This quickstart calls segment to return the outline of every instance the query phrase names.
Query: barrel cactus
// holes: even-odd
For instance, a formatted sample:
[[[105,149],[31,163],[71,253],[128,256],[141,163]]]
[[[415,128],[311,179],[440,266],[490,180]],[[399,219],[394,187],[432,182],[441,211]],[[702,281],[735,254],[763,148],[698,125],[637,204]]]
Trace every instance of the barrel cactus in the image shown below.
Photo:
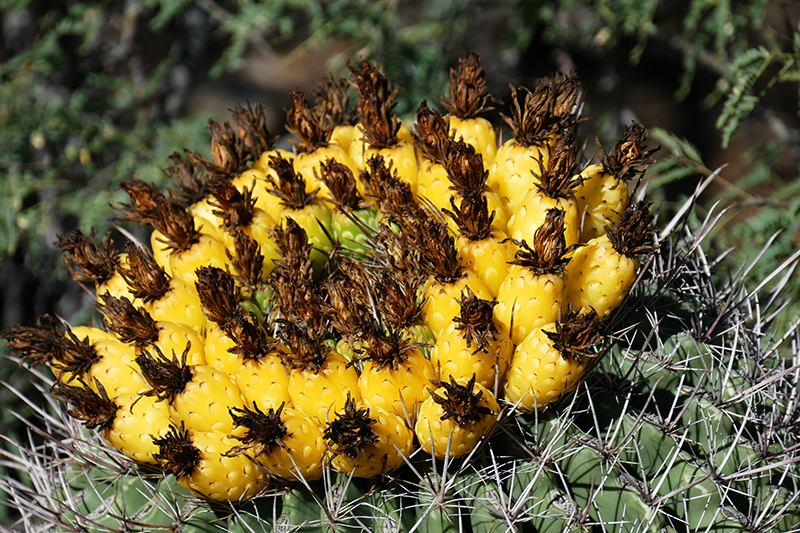
[[[422,103],[411,129],[391,113],[395,90],[378,66],[365,61],[350,67],[357,105],[348,106],[348,81],[326,78],[312,102],[296,90],[287,119],[295,150],[276,149],[259,105],[235,108],[235,125],[212,123],[212,160],[190,151],[172,156],[170,194],[135,179],[121,183],[131,202],[120,206],[120,217],[152,228],[151,244],[130,243],[122,253],[107,236],[101,243],[79,232],[58,238],[76,281],[95,292],[104,327],[71,326],[45,316],[33,327],[11,326],[2,334],[17,356],[29,366],[47,404],[27,400],[40,419],[30,422],[30,442],[14,444],[4,460],[13,473],[0,483],[20,517],[12,527],[27,531],[572,531],[800,531],[796,331],[778,335],[771,322],[780,311],[783,268],[753,290],[735,278],[721,283],[704,241],[716,219],[689,225],[694,198],[661,226],[641,180],[653,155],[643,128],[634,122],[609,152],[601,147],[593,165],[581,161],[575,148],[583,92],[575,75],[552,75],[531,90],[515,89],[506,121],[514,136],[499,147],[493,126],[482,116],[489,102],[478,53],[471,53],[453,72],[443,115]]]

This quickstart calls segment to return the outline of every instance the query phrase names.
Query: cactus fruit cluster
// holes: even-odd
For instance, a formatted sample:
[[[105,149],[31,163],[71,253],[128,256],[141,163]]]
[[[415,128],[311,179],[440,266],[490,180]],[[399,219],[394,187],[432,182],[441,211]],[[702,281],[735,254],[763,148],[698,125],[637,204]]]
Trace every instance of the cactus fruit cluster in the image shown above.
[[[718,287],[702,245],[713,219],[692,230],[686,223],[691,202],[659,234],[641,182],[652,156],[644,130],[634,122],[609,152],[600,146],[593,165],[583,160],[576,141],[583,95],[576,75],[554,74],[533,89],[514,89],[505,122],[513,137],[498,144],[495,126],[482,117],[490,102],[478,54],[473,52],[453,72],[442,115],[422,101],[411,128],[391,113],[396,92],[379,67],[364,60],[350,68],[350,80],[324,79],[311,101],[296,90],[286,117],[293,151],[276,148],[261,106],[235,107],[234,125],[212,122],[212,159],[191,151],[173,155],[167,173],[176,183],[167,193],[136,179],[121,182],[130,202],[119,206],[120,218],[152,228],[150,247],[131,241],[120,251],[107,235],[100,243],[78,231],[58,238],[75,281],[96,294],[104,327],[70,326],[45,315],[34,327],[11,326],[2,335],[21,359],[49,366],[52,376],[31,367],[50,401],[30,431],[36,438],[6,454],[6,464],[27,478],[8,477],[1,485],[28,531],[572,531],[800,531],[798,356],[794,329],[776,339],[770,324],[780,309],[781,283],[748,291],[738,282]]]

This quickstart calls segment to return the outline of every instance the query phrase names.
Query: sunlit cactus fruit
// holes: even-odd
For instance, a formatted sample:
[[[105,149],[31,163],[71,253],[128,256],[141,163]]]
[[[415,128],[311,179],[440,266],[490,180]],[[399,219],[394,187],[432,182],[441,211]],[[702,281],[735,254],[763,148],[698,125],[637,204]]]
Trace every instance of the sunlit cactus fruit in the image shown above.
[[[325,458],[327,450],[323,440],[323,430],[319,422],[297,410],[285,407],[286,403],[281,403],[276,409],[260,410],[254,401],[252,408],[237,409],[232,407],[231,412],[235,425],[245,429],[244,434],[233,437],[243,443],[231,449],[228,453],[233,455],[250,454],[265,468],[269,475],[288,481],[301,479],[312,481],[322,477]]]
[[[343,473],[357,477],[373,477],[385,474],[403,465],[413,448],[413,433],[407,426],[403,418],[394,413],[378,407],[366,408],[358,408],[356,402],[348,396],[343,412],[336,413],[336,417],[327,424],[324,435],[328,448],[332,454],[330,461],[333,468]]]
[[[597,356],[591,350],[600,340],[601,321],[593,310],[583,314],[571,312],[566,313],[563,319],[532,328],[521,342],[517,344],[508,368],[504,384],[506,400],[523,412],[542,408],[575,389],[583,376],[589,359]]]
[[[485,387],[475,382],[475,374],[469,379],[462,378],[457,380],[451,375],[449,382],[434,381],[435,389],[427,389],[431,396],[421,405],[420,414],[414,429],[421,446],[424,450],[440,459],[448,457],[457,458],[472,452],[483,437],[487,435],[494,425],[500,410],[499,405],[493,394]]]
[[[459,70],[451,69],[450,76],[449,93],[442,98],[442,103],[448,112],[449,129],[455,140],[462,140],[473,147],[476,151],[482,155],[483,162],[487,170],[492,164],[497,151],[496,134],[495,128],[482,114],[494,108],[487,105],[491,97],[486,88],[485,72],[480,60],[480,54],[473,50],[468,56],[459,60]]]
[[[40,531],[428,531],[595,531],[784,532],[800,530],[800,462],[797,390],[800,339],[796,327],[781,333],[773,326],[787,296],[781,290],[793,267],[790,261],[755,288],[716,272],[716,250],[705,241],[717,213],[694,216],[692,198],[673,217],[649,198],[645,176],[656,152],[643,126],[633,122],[609,152],[581,135],[583,92],[576,73],[548,75],[531,90],[514,86],[507,106],[491,98],[480,55],[473,51],[451,71],[448,95],[419,102],[407,123],[393,112],[399,91],[381,66],[366,60],[350,63],[349,80],[327,76],[310,96],[295,90],[286,118],[290,144],[277,145],[260,104],[234,107],[232,123],[211,121],[211,158],[189,148],[165,161],[169,191],[133,178],[119,182],[129,200],[116,206],[119,220],[149,228],[151,234],[124,231],[130,242],[84,229],[57,238],[73,277],[96,301],[94,326],[73,324],[45,315],[33,326],[10,326],[1,333],[13,357],[28,366],[39,391],[25,402],[33,413],[27,442],[8,437],[0,486],[19,515],[11,530]],[[490,104],[501,108],[504,124],[490,123]]]
[[[547,211],[545,222],[534,232],[530,247],[525,241],[519,242],[519,247],[507,275],[498,289],[497,304],[494,310],[498,320],[509,333],[513,344],[520,344],[533,329],[556,321],[559,317],[566,299],[567,289],[564,273],[565,266],[568,262],[564,226],[565,212],[557,208],[553,208]]]
[[[460,314],[441,332],[431,352],[431,360],[441,380],[447,381],[451,378],[475,378],[479,384],[495,392],[504,379],[507,366],[515,347],[509,338],[507,329],[498,326],[492,311],[497,302],[479,299],[468,287],[459,300],[461,307]]]
[[[234,502],[243,501],[259,493],[266,485],[266,477],[263,471],[245,456],[228,454],[237,441],[222,431],[188,431],[182,424],[178,427],[172,426],[165,436],[154,439],[160,450],[155,457],[162,465],[164,469],[176,476],[179,485],[202,497],[217,501]]]

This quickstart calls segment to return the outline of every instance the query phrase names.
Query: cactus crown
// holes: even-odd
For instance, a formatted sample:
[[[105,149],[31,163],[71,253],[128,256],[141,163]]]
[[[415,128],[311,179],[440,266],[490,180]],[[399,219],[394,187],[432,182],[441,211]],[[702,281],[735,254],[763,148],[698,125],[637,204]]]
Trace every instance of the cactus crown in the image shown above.
[[[180,153],[174,152],[169,158],[172,165],[163,170],[164,174],[172,180],[177,189],[175,190],[169,189],[170,197],[175,199],[180,205],[187,208],[199,201],[207,197],[208,193],[207,182],[201,168],[195,167],[188,156],[184,157]]]
[[[288,368],[308,371],[318,373],[327,360],[330,349],[317,338],[313,338],[314,332],[302,327],[290,319],[279,319],[279,334],[290,350],[279,352],[283,362]]]
[[[243,315],[239,314],[230,324],[227,330],[235,342],[235,346],[229,349],[230,352],[240,355],[244,361],[258,361],[270,354],[280,354],[278,347],[278,343],[275,339],[269,338],[264,330],[261,326],[246,319]]]
[[[228,329],[229,322],[242,313],[239,304],[239,290],[231,274],[217,267],[203,266],[196,271],[197,278],[196,287],[204,314],[208,319],[217,324],[224,330]]]
[[[259,244],[256,240],[249,237],[242,231],[237,229],[231,232],[235,246],[232,254],[230,250],[226,250],[226,254],[233,270],[232,276],[237,283],[246,291],[250,294],[262,287],[262,276],[264,268],[264,256],[261,252],[261,248]]]
[[[106,293],[100,296],[101,304],[101,309],[104,315],[104,322],[107,328],[116,335],[125,343],[130,343],[138,347],[146,346],[155,342],[158,338],[160,329],[157,323],[144,308],[135,308],[127,298],[117,298]]]
[[[322,117],[333,126],[353,125],[357,121],[356,116],[355,109],[349,107],[350,95],[350,83],[346,78],[335,79],[331,73],[325,75],[314,92],[315,100],[314,112],[317,117]]]
[[[192,442],[189,432],[182,421],[179,427],[171,426],[167,434],[162,437],[153,438],[153,442],[158,446],[159,450],[155,457],[161,464],[163,469],[179,478],[191,475],[200,463],[201,452]]]
[[[647,133],[641,125],[632,120],[631,126],[626,126],[623,135],[617,142],[609,154],[597,140],[596,144],[600,154],[600,159],[604,172],[614,177],[618,180],[629,180],[644,173],[649,165],[656,162],[651,156],[660,149],[660,146],[646,150],[643,145],[647,138]]]
[[[355,210],[368,206],[358,192],[356,179],[351,169],[345,165],[334,159],[329,159],[320,165],[319,170],[320,170],[319,177],[329,189],[334,204],[341,209]]]
[[[252,137],[237,135],[229,122],[219,123],[210,118],[207,127],[212,133],[211,153],[213,161],[210,161],[198,152],[187,152],[187,155],[194,165],[206,171],[211,178],[217,177],[230,180],[239,173],[245,170],[249,161],[254,157],[247,142],[253,142]],[[236,118],[246,120],[247,112],[241,111],[237,110]]]
[[[249,159],[256,160],[264,153],[272,150],[277,137],[273,137],[269,131],[266,118],[265,110],[261,103],[257,103],[252,108],[248,102],[247,107],[236,104],[233,111],[233,115],[239,129],[238,134],[243,150],[247,154],[245,160]]]
[[[399,140],[397,136],[401,126],[401,122],[393,113],[397,91],[394,86],[394,82],[389,82],[385,74],[380,67],[364,59],[356,66],[350,65],[350,70],[358,97],[357,106],[361,115],[361,128],[367,142],[377,149],[393,147],[398,144]]]
[[[433,401],[443,408],[444,413],[441,417],[442,420],[453,420],[460,426],[464,427],[479,422],[485,414],[493,414],[490,408],[479,405],[483,396],[483,391],[473,392],[475,381],[475,374],[465,385],[459,384],[451,375],[450,382],[431,380],[432,384],[438,389],[443,388],[444,396],[440,396],[434,389],[427,389]]]
[[[429,160],[440,164],[444,162],[447,151],[447,145],[451,137],[449,134],[449,120],[441,115],[438,111],[430,109],[427,104],[427,100],[423,100],[418,109],[416,115],[416,124],[414,136],[415,145],[420,152]]]
[[[73,385],[59,381],[54,384],[51,390],[52,395],[73,406],[67,413],[71,416],[81,421],[86,428],[106,430],[113,425],[119,407],[109,397],[104,386],[96,379],[94,383],[97,392],[91,389],[87,383],[82,380],[78,380],[79,385]]]
[[[377,421],[369,417],[369,409],[357,409],[355,401],[348,394],[344,411],[336,414],[336,418],[328,424],[323,434],[328,448],[333,454],[343,454],[351,458],[357,458],[366,446],[373,445],[379,440],[371,427]]]
[[[142,348],[135,360],[141,369],[142,375],[152,388],[145,392],[144,396],[154,396],[160,400],[166,400],[171,404],[177,395],[184,391],[188,383],[192,380],[194,375],[191,366],[187,364],[187,357],[191,347],[191,342],[187,341],[186,348],[180,357],[173,351],[171,358],[166,356],[155,343],[148,348]]]
[[[461,277],[461,260],[454,246],[454,239],[447,231],[446,227],[437,221],[429,219],[419,224],[419,235],[423,236],[422,243],[422,255],[431,268],[433,274],[440,283],[450,283]]]
[[[495,340],[497,331],[493,318],[493,310],[497,303],[497,300],[484,300],[477,297],[469,286],[467,287],[459,300],[460,308],[460,314],[453,319],[458,330],[462,332],[468,347],[475,345],[475,352],[484,350],[489,340]]]
[[[492,223],[494,219],[494,213],[489,215],[487,201],[483,194],[479,192],[469,192],[463,196],[460,206],[456,204],[455,198],[451,198],[451,210],[443,209],[443,212],[455,222],[459,229],[460,234],[472,241],[479,241],[488,237],[492,231]]]
[[[514,264],[529,268],[537,275],[557,273],[563,272],[564,268],[569,261],[569,257],[566,256],[573,247],[567,247],[564,232],[564,221],[565,215],[562,209],[552,208],[547,211],[545,221],[534,234],[532,247],[524,241],[514,243],[519,247],[515,255]]]
[[[252,195],[252,189],[245,188],[240,192],[229,180],[217,177],[210,180],[208,186],[213,195],[209,200],[209,204],[214,207],[213,214],[222,219],[222,227],[229,231],[233,229],[249,227],[254,217],[255,199]]]
[[[550,153],[546,166],[540,157],[538,161],[539,167],[539,173],[535,175],[534,186],[543,194],[551,198],[565,198],[573,194],[580,183],[576,172],[575,133],[569,130],[563,129]]]
[[[442,103],[449,113],[463,119],[467,119],[479,117],[485,112],[495,108],[486,105],[492,96],[486,92],[485,70],[481,63],[479,52],[472,50],[467,57],[459,59],[459,70],[451,69],[450,74],[449,93],[442,98]]]
[[[133,296],[147,303],[159,300],[165,296],[171,289],[170,282],[171,278],[157,262],[149,250],[129,241],[126,245],[127,260],[125,265],[119,265],[117,270],[127,283]]]
[[[31,360],[41,364],[48,364],[70,375],[70,380],[88,371],[101,358],[88,338],[78,339],[69,328],[63,333],[56,323],[55,319],[47,314],[37,319],[36,327],[27,327],[16,325],[11,326],[3,330],[0,334],[6,341],[7,345],[21,353],[23,360]]]
[[[488,176],[488,170],[484,170],[483,156],[475,151],[473,147],[462,140],[454,141],[450,140],[446,146],[446,155],[443,164],[454,189],[463,196],[473,192],[483,192]]]
[[[119,255],[109,232],[104,235],[102,249],[96,245],[94,239],[94,230],[92,229],[88,237],[78,229],[69,235],[58,235],[56,244],[65,254],[65,262],[74,280],[81,285],[92,285],[101,284],[112,278],[120,262]]]
[[[606,234],[613,247],[618,253],[631,257],[635,257],[641,254],[650,252],[654,249],[653,239],[655,232],[653,225],[653,216],[650,212],[651,201],[642,201],[631,205],[621,214],[621,218],[618,224],[611,220],[606,228]]]
[[[327,111],[327,105],[312,107],[307,100],[303,92],[299,90],[292,90],[291,94],[293,101],[292,107],[286,111],[287,115],[286,130],[295,135],[299,140],[290,139],[290,143],[301,153],[310,153],[318,148],[326,146],[330,140],[334,124],[326,115]]]
[[[592,310],[584,313],[569,309],[563,319],[555,323],[555,331],[545,331],[547,336],[565,359],[569,358],[581,363],[588,358],[595,358],[599,354],[591,350],[603,339],[601,331],[604,326],[603,319]]]
[[[409,352],[417,347],[417,345],[410,343],[405,339],[400,331],[392,329],[387,332],[382,331],[379,327],[373,325],[372,327],[365,327],[362,332],[362,336],[367,342],[368,346],[366,349],[364,358],[369,360],[380,370],[388,367],[392,369],[397,369],[409,356]]]
[[[279,198],[284,206],[290,209],[300,210],[311,203],[318,192],[318,188],[310,192],[306,192],[306,182],[302,175],[295,172],[292,162],[279,155],[271,155],[269,165],[277,177],[277,183],[271,175],[268,175],[268,179],[272,182],[273,187],[268,192]]]
[[[281,414],[286,404],[282,403],[277,410],[270,408],[266,413],[262,412],[254,401],[252,410],[246,407],[244,409],[236,408],[230,409],[230,414],[236,427],[242,427],[246,429],[244,436],[233,435],[233,439],[240,440],[243,444],[232,448],[226,455],[234,456],[249,452],[254,456],[272,452],[276,448],[282,446],[282,439],[288,435],[287,429],[281,418]]]
[[[115,206],[123,215],[115,220],[125,220],[139,223],[157,230],[164,236],[159,239],[174,253],[184,252],[199,241],[199,233],[195,227],[192,215],[176,198],[168,198],[153,186],[137,179],[132,179],[120,182],[120,186],[129,196],[132,203]]]

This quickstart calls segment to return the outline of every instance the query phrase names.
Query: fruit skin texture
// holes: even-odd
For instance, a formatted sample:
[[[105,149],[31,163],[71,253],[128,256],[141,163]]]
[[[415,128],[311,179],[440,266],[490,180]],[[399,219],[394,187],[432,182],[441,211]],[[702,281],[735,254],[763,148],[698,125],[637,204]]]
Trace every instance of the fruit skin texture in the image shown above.
[[[199,335],[204,333],[207,321],[203,313],[202,308],[196,289],[177,278],[171,278],[169,292],[158,300],[145,303],[143,307],[148,311],[152,318],[158,321],[166,321],[173,320],[191,326]]]
[[[171,422],[168,409],[166,404],[153,397],[141,396],[129,393],[120,395],[113,401],[119,408],[112,426],[104,431],[104,437],[109,444],[134,461],[141,463],[158,464],[153,454],[158,453],[159,449],[157,445],[153,443],[153,436],[162,437],[168,432]]]
[[[395,469],[404,464],[404,457],[408,457],[413,449],[414,434],[406,425],[402,418],[396,414],[380,408],[372,407],[369,411],[369,416],[377,422],[371,428],[377,438],[377,442],[365,446],[361,453],[352,458],[345,454],[338,454],[331,459],[331,466],[338,471],[356,477],[373,477]]]
[[[518,265],[511,265],[508,275],[501,285],[497,297],[498,304],[494,308],[495,316],[511,333],[510,337],[514,344],[519,344],[531,331],[548,323],[553,322],[559,317],[560,308],[566,297],[566,286],[563,276],[559,274],[550,274],[536,275],[533,271],[526,267]]]
[[[580,216],[577,200],[571,195],[564,198],[551,198],[541,193],[534,188],[525,193],[517,209],[508,221],[508,235],[512,238],[519,241],[532,239],[535,231],[544,223],[548,209],[557,208],[565,211],[564,224],[564,235],[567,247],[578,243],[581,235]]]
[[[203,365],[196,365],[191,367],[193,377],[186,385],[183,391],[177,394],[169,404],[170,414],[175,424],[183,421],[188,429],[199,432],[208,431],[234,432],[234,426],[232,418],[228,413],[231,408],[244,408],[244,403],[238,388],[228,375],[219,369]]]
[[[228,261],[224,244],[209,235],[201,233],[198,238],[198,242],[188,249],[182,252],[168,254],[169,269],[159,262],[160,266],[171,275],[180,279],[192,287],[197,281],[195,271],[202,266],[212,266],[224,269]],[[154,248],[153,252],[158,262],[159,260]]]
[[[630,200],[629,188],[627,182],[604,173],[599,176],[599,182],[594,193],[589,199],[587,206],[582,235],[582,241],[587,241],[605,234],[605,228],[609,223],[609,218],[615,223],[619,222],[621,213],[629,206]]]
[[[495,129],[489,121],[482,117],[478,117],[462,119],[454,115],[448,115],[449,120],[450,134],[454,135],[456,141],[461,140],[475,148],[476,152],[482,155],[485,169],[489,170],[497,154],[497,146]]]
[[[462,235],[457,238],[455,246],[461,256],[463,268],[471,271],[484,283],[492,297],[496,297],[502,283],[509,273],[509,263],[513,261],[515,256],[515,250],[512,244],[505,240],[509,237],[503,232],[495,229],[484,239],[473,241]]]
[[[447,172],[441,164],[430,161],[431,160],[421,159],[418,177],[418,183],[416,193],[420,201],[423,197],[429,200],[440,210],[445,209],[451,209],[450,200],[455,194],[451,188],[451,183],[448,177]]]
[[[191,326],[177,322],[165,321],[158,321],[159,335],[155,343],[163,354],[170,358],[175,353],[179,358],[188,347],[187,358],[187,365],[206,365],[205,352],[205,340]]]
[[[505,399],[523,413],[529,413],[542,408],[555,401],[564,394],[575,389],[583,375],[586,364],[573,359],[563,357],[545,332],[555,332],[555,324],[551,323],[539,328],[535,328],[516,348],[507,372],[504,387]]]
[[[477,406],[487,408],[494,414],[484,414],[478,422],[461,426],[451,419],[442,420],[446,413],[443,407],[436,403],[431,396],[422,404],[419,416],[414,429],[416,435],[422,447],[426,452],[431,453],[431,441],[433,445],[433,449],[435,457],[443,460],[448,453],[448,441],[450,446],[449,457],[454,458],[460,457],[469,453],[475,448],[481,438],[488,433],[495,423],[497,415],[500,411],[499,404],[490,390],[476,382],[473,388],[473,393],[481,393],[482,397]],[[440,387],[433,392],[442,397],[448,397],[444,387]],[[463,378],[455,380],[461,385],[465,385],[468,380]]]
[[[317,420],[312,418],[297,410],[289,408],[284,408],[281,413],[281,420],[285,426],[287,434],[282,440],[281,445],[268,452],[261,453],[257,458],[268,470],[270,474],[290,481],[299,479],[298,474],[308,481],[320,479],[323,473],[323,462],[326,451],[322,429]]]
[[[239,442],[231,438],[225,432],[215,431],[202,431],[191,434],[192,444],[200,450],[200,461],[189,475],[178,477],[178,484],[188,490],[216,501],[225,501],[234,502],[247,500],[262,491],[267,486],[267,479],[261,470],[249,459],[244,455],[229,457],[224,455]]]
[[[242,358],[238,354],[230,352],[229,349],[234,348],[236,343],[219,325],[214,322],[209,320],[207,324],[204,351],[206,364],[225,371],[230,376],[235,376],[241,367],[242,363]]]
[[[123,394],[134,394],[147,390],[148,384],[141,376],[138,365],[135,360],[136,352],[133,346],[124,343],[115,338],[109,339],[100,339],[92,343],[100,358],[87,372],[86,379],[92,389],[98,392],[95,383],[95,379],[104,387],[109,397],[113,400]]]
[[[348,367],[348,361],[340,354],[333,350],[328,353],[325,362],[316,374],[310,370],[290,369],[289,392],[294,407],[302,411],[309,416],[315,418],[322,424],[333,418],[335,412],[343,410],[348,394],[358,403],[361,398],[358,385],[358,374],[353,366]]]
[[[291,401],[289,393],[289,376],[278,356],[274,354],[267,354],[257,360],[247,360],[242,363],[240,368],[233,377],[241,392],[246,404],[251,405],[255,402],[258,408],[266,412],[269,408],[278,409],[283,402],[288,405]]]
[[[119,272],[115,272],[111,278],[104,282],[96,285],[96,295],[99,299],[102,294],[109,294],[117,298],[125,297],[132,301],[138,301],[132,294],[126,280],[121,276]],[[127,266],[127,254],[123,252],[118,255],[121,266]]]
[[[500,384],[512,355],[514,347],[507,335],[502,333],[502,328],[497,328],[497,340],[489,340],[483,350],[478,350],[474,342],[467,346],[467,341],[462,331],[458,329],[456,323],[452,323],[444,329],[435,344],[431,353],[431,362],[439,374],[438,380],[449,381],[450,377],[467,380],[475,374],[477,383],[490,390],[495,390],[495,383]]]
[[[380,369],[370,360],[365,361],[359,380],[359,387],[364,405],[370,409],[377,408],[383,409],[393,412],[410,424],[415,420],[417,407],[425,398],[425,388],[431,379],[435,379],[435,371],[433,366],[420,350],[412,349],[407,352],[407,359],[394,368],[388,365]]]
[[[565,273],[567,280],[567,298],[574,309],[593,309],[601,316],[607,316],[622,303],[635,280],[640,261],[617,252],[606,235],[592,240],[577,251],[566,267]]]
[[[487,185],[493,190],[499,194],[505,205],[507,212],[511,215],[517,210],[526,191],[530,189],[537,179],[534,173],[540,172],[540,163],[546,166],[549,152],[547,148],[534,146],[526,147],[511,139],[503,144],[497,152],[495,159],[489,171]]]

